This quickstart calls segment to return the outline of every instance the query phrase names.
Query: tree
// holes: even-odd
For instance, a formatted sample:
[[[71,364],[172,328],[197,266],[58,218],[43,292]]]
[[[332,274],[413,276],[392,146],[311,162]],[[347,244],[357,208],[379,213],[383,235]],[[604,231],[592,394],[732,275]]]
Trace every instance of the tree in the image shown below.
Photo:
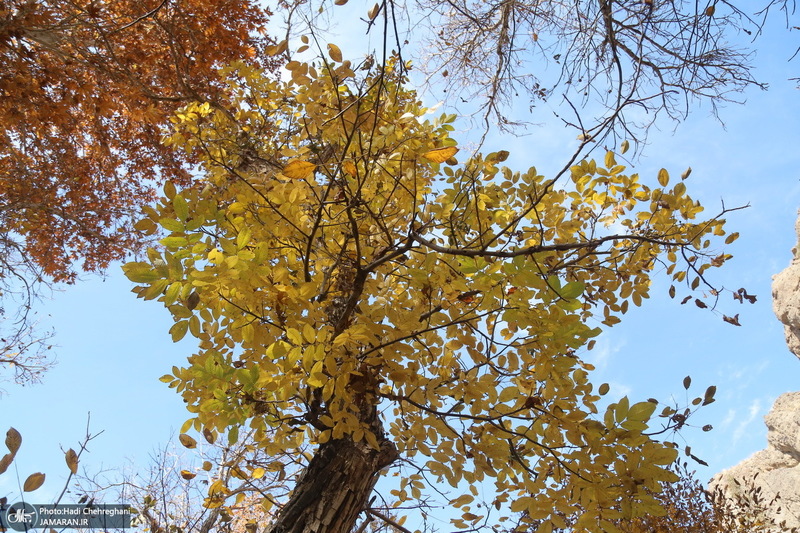
[[[718,119],[720,106],[744,101],[747,88],[768,88],[753,72],[757,42],[771,13],[780,11],[787,28],[796,27],[793,4],[782,0],[767,0],[759,5],[708,0],[701,2],[644,0],[632,2],[613,0],[574,0],[542,2],[503,0],[489,2],[421,0],[406,2],[381,0],[367,14],[371,30],[391,29],[390,43],[422,67],[427,88],[437,99],[443,98],[462,113],[471,113],[486,133],[494,126],[506,131],[551,120],[552,115],[579,134],[613,146],[625,139],[645,142],[651,126],[665,122],[681,123],[695,106],[706,105]],[[306,20],[318,27],[316,12],[332,2],[297,2],[307,7]],[[421,41],[417,50],[400,44]],[[787,49],[786,60],[793,58],[791,49]],[[385,25],[375,17],[383,14]],[[347,4],[347,0],[338,0],[335,5]]]
[[[706,103],[717,117],[719,106],[741,99],[741,94],[749,87],[767,88],[753,76],[753,39],[760,34],[770,7],[787,10],[786,2],[767,2],[760,13],[747,12],[754,7],[733,2],[663,2],[656,0],[625,2],[615,0],[536,2],[513,0],[486,2],[418,0],[417,7],[429,20],[425,53],[426,72],[444,86],[451,99],[457,96],[479,102],[477,112],[488,128],[491,121],[506,129],[520,124],[508,115],[515,101],[531,108],[546,103],[558,110],[564,123],[600,141],[612,134],[616,143],[624,139],[645,140],[650,127],[664,117],[677,123],[685,119],[694,105]]]
[[[125,0],[119,1],[87,0],[0,1],[0,125],[0,295],[19,310],[7,314],[11,329],[2,357],[24,366],[23,351],[43,346],[37,334],[29,335],[29,308],[42,282],[73,282],[79,270],[98,271],[138,247],[141,236],[131,229],[131,216],[154,197],[153,186],[166,176],[178,183],[188,183],[192,161],[181,153],[165,149],[160,141],[169,116],[180,106],[195,100],[218,102],[224,82],[215,75],[218,66],[243,57],[264,58],[260,52],[269,40],[258,36],[270,13],[249,2],[231,1]]]
[[[539,532],[566,526],[563,516],[580,504],[583,510],[574,530],[618,531],[613,520],[662,512],[654,493],[677,476],[667,469],[679,453],[673,444],[656,440],[656,434],[682,427],[686,418],[667,405],[661,412],[663,427],[654,428],[657,402],[618,399],[601,414],[597,405],[609,386],[594,387],[581,355],[600,331],[649,296],[651,273],[660,268],[688,292],[703,288],[711,301],[721,293],[706,282],[707,269],[720,266],[730,257],[718,249],[728,208],[709,218],[700,218],[703,207],[687,195],[686,184],[661,169],[655,186],[645,184],[609,151],[601,162],[578,159],[583,143],[554,177],[504,168],[505,150],[457,161],[458,144],[450,136],[454,115],[429,119],[394,58],[379,66],[343,62],[341,49],[330,43],[327,59],[314,64],[289,62],[290,81],[279,82],[240,62],[228,68],[231,107],[224,111],[199,101],[180,110],[169,144],[199,157],[205,179],[181,190],[171,182],[136,227],[149,235],[167,234],[144,260],[124,267],[139,297],[160,300],[175,317],[170,332],[176,342],[189,333],[200,341],[197,353],[162,379],[181,394],[192,417],[183,427],[237,442],[240,428],[254,431],[255,443],[269,455],[292,456],[306,467],[287,498],[264,491],[264,506],[278,506],[269,532],[346,532],[370,509],[376,482],[391,470],[401,477],[386,505],[395,510],[443,497],[448,508],[461,509],[452,527],[482,529],[501,523],[512,513],[523,513],[523,523],[542,522]],[[229,490],[219,485],[209,489],[209,505],[224,505]]]

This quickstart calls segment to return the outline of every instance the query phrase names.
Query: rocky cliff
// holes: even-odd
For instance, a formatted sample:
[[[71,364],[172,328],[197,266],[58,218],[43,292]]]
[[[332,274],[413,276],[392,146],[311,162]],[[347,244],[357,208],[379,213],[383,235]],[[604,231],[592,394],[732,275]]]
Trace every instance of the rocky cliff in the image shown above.
[[[795,227],[798,235],[798,243],[793,249],[793,258],[789,267],[773,277],[772,293],[773,299],[773,309],[779,320],[784,324],[787,346],[796,356],[800,357],[800,219],[799,217]]]
[[[768,444],[766,449],[759,452],[735,466],[716,475],[711,482],[711,489],[721,489],[731,502],[736,502],[745,507],[744,511],[762,516],[769,522],[783,525],[764,527],[764,533],[775,533],[800,527],[800,392],[789,392],[779,397],[765,418]],[[793,249],[793,257],[791,265],[773,278],[773,309],[779,320],[784,324],[787,344],[790,351],[800,358],[800,217],[797,223],[798,243]]]
[[[792,392],[781,395],[765,418],[768,431],[768,446],[737,465],[716,475],[711,482],[711,489],[721,489],[732,503],[740,503],[738,511],[742,511],[762,517],[775,524],[783,523],[783,527],[776,526],[764,528],[763,532],[776,533],[800,526],[800,392]]]

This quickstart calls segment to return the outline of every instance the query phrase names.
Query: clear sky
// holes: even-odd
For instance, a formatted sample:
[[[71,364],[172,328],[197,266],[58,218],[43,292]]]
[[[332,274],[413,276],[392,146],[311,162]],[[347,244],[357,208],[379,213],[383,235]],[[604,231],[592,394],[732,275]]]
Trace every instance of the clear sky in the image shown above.
[[[759,44],[757,77],[770,83],[770,91],[749,90],[745,105],[723,108],[724,128],[701,106],[673,132],[671,124],[662,124],[664,131],[652,131],[644,156],[634,165],[637,172],[653,181],[661,166],[677,176],[690,166],[694,169],[686,184],[691,195],[700,199],[709,210],[749,203],[751,207],[729,216],[729,229],[742,235],[728,250],[735,258],[712,273],[715,280],[732,290],[744,287],[759,298],[755,305],[741,305],[725,294],[718,309],[727,315],[740,314],[742,328],[725,324],[719,315],[668,299],[666,278],[656,278],[651,299],[627,314],[621,324],[605,332],[587,359],[596,363],[595,383],[610,382],[613,395],[627,394],[638,401],[652,397],[686,403],[682,380],[687,374],[693,377],[689,400],[710,385],[717,385],[717,402],[701,410],[693,423],[714,425],[710,433],[689,429],[682,434],[694,453],[708,462],[708,467],[697,466],[698,477],[705,480],[767,445],[763,417],[779,394],[800,389],[800,361],[785,348],[782,328],[771,310],[771,276],[788,266],[796,239],[793,228],[800,202],[800,152],[797,141],[800,124],[800,93],[790,78],[800,75],[800,63],[788,61],[798,40],[777,25]],[[58,363],[45,377],[43,384],[23,388],[7,383],[0,401],[0,433],[12,426],[21,432],[24,441],[15,466],[0,478],[0,495],[15,501],[18,494],[17,469],[20,484],[29,473],[42,470],[48,477],[44,487],[35,493],[35,500],[50,501],[62,488],[67,471],[61,449],[75,448],[86,431],[87,417],[91,412],[90,432],[103,432],[90,445],[80,467],[90,475],[131,463],[146,469],[150,452],[165,445],[188,416],[179,397],[157,380],[174,365],[181,365],[194,347],[189,339],[173,345],[167,333],[172,321],[158,303],[136,300],[118,266],[113,266],[105,279],[89,276],[40,304],[42,326],[55,328]],[[513,154],[505,164],[517,169],[534,165],[545,172],[561,166],[574,141],[574,133],[552,125],[531,130],[524,136],[491,136],[484,150],[507,149]],[[339,43],[345,55],[361,54],[340,31]]]

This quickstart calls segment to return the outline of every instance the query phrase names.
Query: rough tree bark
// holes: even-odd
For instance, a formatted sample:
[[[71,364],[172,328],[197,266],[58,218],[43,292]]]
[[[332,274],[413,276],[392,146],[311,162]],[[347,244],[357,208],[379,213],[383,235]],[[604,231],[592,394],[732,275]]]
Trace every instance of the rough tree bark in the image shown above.
[[[268,533],[347,533],[353,529],[360,513],[365,509],[370,494],[379,477],[379,472],[391,464],[399,456],[393,442],[384,438],[379,451],[371,448],[364,442],[354,442],[349,438],[329,441],[321,445],[298,482],[289,500],[277,515]]]
[[[380,471],[392,464],[399,456],[396,446],[386,437],[377,408],[379,382],[375,379],[376,373],[365,365],[360,369],[363,376],[356,381],[351,381],[350,386],[355,393],[353,399],[361,420],[376,435],[379,450],[369,446],[365,440],[354,442],[350,435],[340,439],[332,439],[320,445],[305,471],[299,479],[288,501],[278,513],[268,533],[347,533],[353,530],[359,515],[366,508],[369,497],[379,477]],[[361,268],[350,259],[343,258],[338,266],[333,287],[338,296],[333,297],[327,309],[328,322],[334,326],[334,336],[343,332],[350,324],[370,271]],[[310,418],[318,420],[319,409],[326,410],[317,397]]]

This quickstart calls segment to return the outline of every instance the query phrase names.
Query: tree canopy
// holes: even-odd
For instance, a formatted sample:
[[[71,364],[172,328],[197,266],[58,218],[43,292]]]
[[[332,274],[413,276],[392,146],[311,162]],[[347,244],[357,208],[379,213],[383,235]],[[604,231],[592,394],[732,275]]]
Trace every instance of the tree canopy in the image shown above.
[[[140,297],[162,301],[173,315],[172,338],[197,337],[200,350],[162,379],[181,393],[192,416],[183,427],[236,442],[241,428],[254,429],[255,443],[277,458],[293,455],[305,467],[290,497],[263,490],[264,507],[278,506],[270,531],[349,531],[367,506],[377,479],[391,470],[401,479],[391,492],[389,510],[437,493],[462,514],[452,522],[459,529],[508,524],[514,512],[521,524],[538,523],[540,532],[564,526],[572,508],[586,509],[574,526],[578,530],[616,531],[613,520],[661,511],[654,494],[677,477],[667,469],[679,451],[654,435],[682,426],[686,419],[669,406],[660,411],[664,427],[655,427],[657,402],[620,399],[601,413],[598,404],[609,387],[593,385],[582,355],[602,329],[649,296],[651,273],[660,268],[688,293],[706,283],[707,268],[720,266],[730,257],[721,250],[726,210],[703,218],[703,207],[688,195],[686,183],[663,169],[651,180],[631,174],[611,151],[600,162],[572,157],[558,174],[545,178],[533,167],[518,172],[502,166],[506,151],[457,159],[458,143],[451,136],[453,116],[429,117],[394,59],[383,65],[352,65],[332,43],[326,59],[315,64],[289,62],[290,81],[275,81],[241,62],[227,68],[230,107],[220,110],[206,103],[189,104],[178,113],[168,145],[192,152],[201,161],[204,179],[188,189],[168,183],[158,204],[148,208],[136,228],[148,234],[168,233],[143,261],[124,266]],[[222,482],[210,486],[207,505],[223,506],[230,493]],[[711,388],[701,402],[714,401]],[[288,468],[278,459],[274,469]]]
[[[34,1],[11,0],[0,2],[0,150],[0,282],[5,303],[19,305],[17,316],[10,308],[4,321],[12,325],[4,336],[2,356],[14,362],[17,369],[38,368],[34,358],[26,362],[20,355],[42,338],[30,329],[27,312],[40,282],[73,282],[80,270],[102,271],[109,263],[136,249],[142,236],[131,229],[131,218],[142,205],[154,199],[153,188],[165,175],[178,183],[188,183],[191,159],[160,144],[164,126],[177,108],[195,100],[217,102],[222,84],[216,73],[219,66],[244,57],[268,67],[271,63],[261,52],[268,39],[258,36],[269,14],[248,1],[210,1],[120,0]],[[34,374],[24,372],[18,377],[24,381]]]

